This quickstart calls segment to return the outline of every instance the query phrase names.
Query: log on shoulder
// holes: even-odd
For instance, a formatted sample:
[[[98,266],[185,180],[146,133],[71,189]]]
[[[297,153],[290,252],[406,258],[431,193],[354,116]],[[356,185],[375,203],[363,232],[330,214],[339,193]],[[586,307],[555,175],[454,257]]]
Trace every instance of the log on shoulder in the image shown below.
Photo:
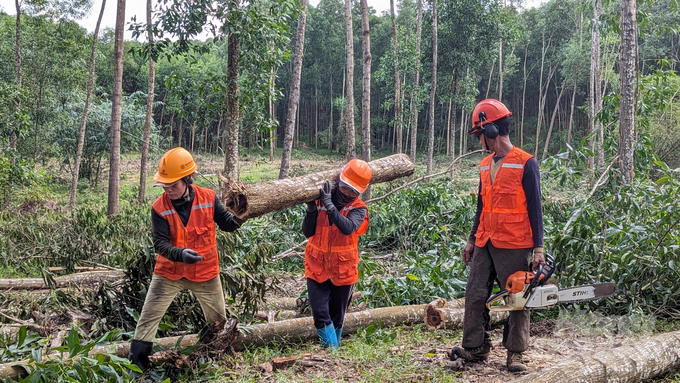
[[[319,196],[319,189],[325,181],[337,182],[341,168],[298,177],[246,185],[232,181],[220,175],[220,194],[226,208],[244,218],[253,218],[268,213],[316,200]],[[387,182],[412,175],[415,170],[415,165],[406,154],[397,154],[369,162],[373,174],[371,184]]]

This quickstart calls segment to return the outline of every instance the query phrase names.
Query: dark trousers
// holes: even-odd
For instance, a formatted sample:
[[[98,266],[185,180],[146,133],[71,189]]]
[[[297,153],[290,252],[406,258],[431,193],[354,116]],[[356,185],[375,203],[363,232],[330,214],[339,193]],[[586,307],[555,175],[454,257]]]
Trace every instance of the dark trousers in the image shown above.
[[[317,329],[323,328],[333,323],[336,329],[343,326],[346,310],[348,306],[351,291],[353,285],[337,286],[333,285],[329,279],[321,284],[312,279],[307,278],[307,283],[308,295],[314,321],[314,324]]]
[[[486,300],[491,296],[494,281],[498,282],[501,290],[505,288],[507,278],[516,271],[529,271],[532,254],[532,249],[499,249],[493,246],[489,240],[484,248],[475,247],[466,288],[462,347],[467,348],[476,348],[482,345],[489,336],[487,332],[490,328],[490,318],[489,311],[486,307]],[[505,325],[503,340],[503,346],[511,352],[523,352],[528,348],[530,329],[530,312],[526,310],[510,312],[508,321]]]

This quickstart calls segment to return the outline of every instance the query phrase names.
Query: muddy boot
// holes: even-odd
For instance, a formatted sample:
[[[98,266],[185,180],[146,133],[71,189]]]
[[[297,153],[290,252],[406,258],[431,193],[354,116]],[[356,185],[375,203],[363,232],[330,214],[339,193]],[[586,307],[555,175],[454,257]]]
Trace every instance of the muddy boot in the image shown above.
[[[510,351],[508,351],[507,356],[507,367],[510,372],[522,372],[527,370],[527,367],[523,364],[522,359],[522,353],[518,353]]]
[[[141,369],[143,373],[144,372],[149,369],[150,365],[149,358],[148,358],[153,352],[153,343],[145,341],[137,340],[132,340],[130,347],[130,350],[128,358],[131,362]],[[130,371],[133,377],[138,377],[142,375],[135,371]]]

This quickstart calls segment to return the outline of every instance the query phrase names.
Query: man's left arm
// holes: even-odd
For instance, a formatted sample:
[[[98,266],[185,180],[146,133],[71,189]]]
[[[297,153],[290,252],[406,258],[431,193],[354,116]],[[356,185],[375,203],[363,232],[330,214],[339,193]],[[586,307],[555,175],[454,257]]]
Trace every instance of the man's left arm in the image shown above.
[[[216,194],[215,198],[214,215],[214,220],[218,226],[222,231],[231,232],[236,230],[245,222],[237,218],[223,206],[218,196]]]
[[[534,260],[532,264],[532,268],[536,268],[540,262],[545,265],[543,243],[543,237],[544,231],[542,205],[540,183],[540,172],[537,160],[534,158],[530,158],[525,165],[524,173],[522,181],[522,185],[526,196],[528,213],[530,224],[532,230],[534,246]]]

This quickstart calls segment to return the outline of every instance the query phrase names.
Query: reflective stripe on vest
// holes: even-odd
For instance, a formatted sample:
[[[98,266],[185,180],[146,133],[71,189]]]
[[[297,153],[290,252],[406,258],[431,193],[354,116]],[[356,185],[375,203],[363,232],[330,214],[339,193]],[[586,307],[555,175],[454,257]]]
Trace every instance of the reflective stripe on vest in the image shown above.
[[[489,169],[493,160],[493,154],[486,157],[480,162],[481,194],[483,208],[480,217],[480,223],[477,230],[475,245],[479,247],[484,247],[489,239],[495,247],[507,249],[530,248],[534,246],[532,231],[528,215],[526,196],[522,184],[525,163],[533,156],[515,146],[504,158],[493,183],[491,181],[491,175]]]
[[[215,194],[213,190],[192,185],[194,192],[194,198],[191,211],[186,226],[182,222],[172,205],[170,198],[164,193],[152,204],[152,208],[169,223],[169,241],[174,247],[189,248],[197,252],[205,259],[192,265],[171,261],[158,253],[154,273],[174,281],[184,278],[194,282],[203,282],[215,278],[219,273],[219,268],[216,238],[216,226],[214,220],[214,208]]]
[[[319,200],[316,201],[318,213],[316,223],[315,234],[309,238],[305,251],[305,276],[320,283],[330,280],[335,286],[349,285],[358,282],[358,272],[357,267],[359,260],[358,237],[366,231],[368,224],[368,212],[357,231],[349,235],[345,235],[340,232],[336,225],[330,226],[326,209]],[[350,211],[359,208],[367,208],[366,204],[358,198],[340,210],[341,215],[346,217]]]

